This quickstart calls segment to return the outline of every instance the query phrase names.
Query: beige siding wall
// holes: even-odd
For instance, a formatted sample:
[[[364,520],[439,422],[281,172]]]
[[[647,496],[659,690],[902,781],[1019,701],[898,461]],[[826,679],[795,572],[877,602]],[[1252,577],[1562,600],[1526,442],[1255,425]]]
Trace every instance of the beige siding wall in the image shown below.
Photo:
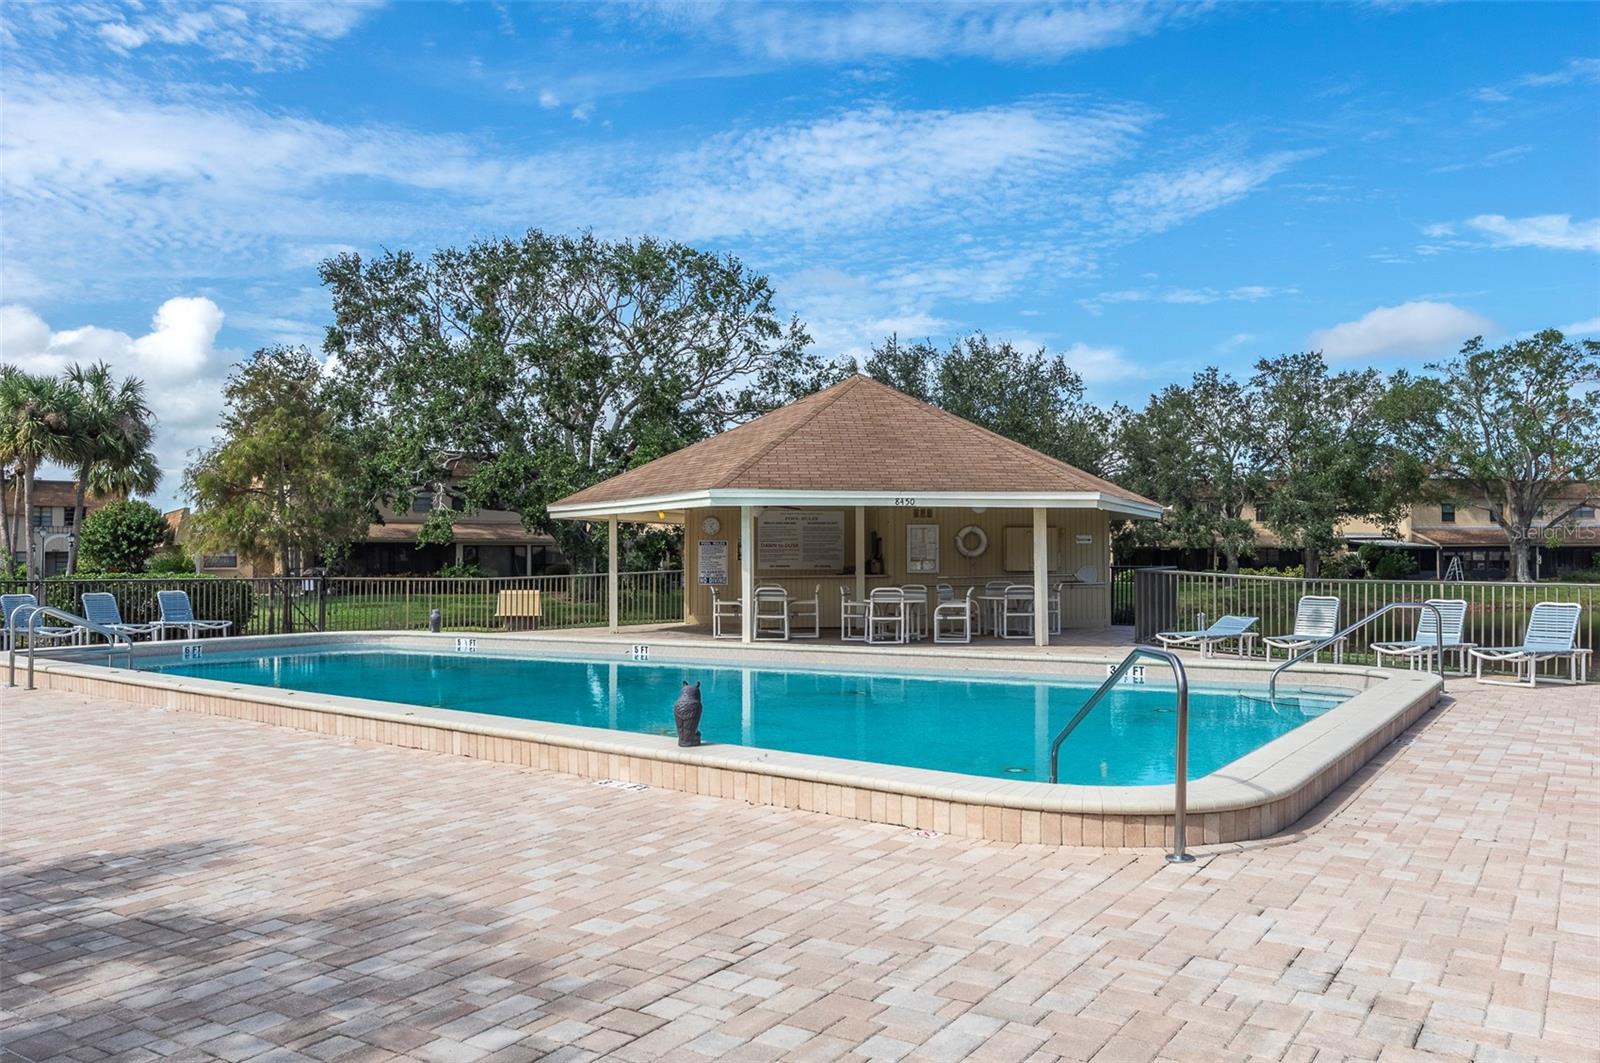
[[[873,531],[881,537],[885,575],[865,577],[868,588],[911,583],[929,586],[943,581],[964,589],[966,585],[1002,578],[1021,583],[1032,583],[1028,558],[1012,559],[1021,571],[1005,571],[1007,527],[1031,529],[1031,509],[988,510],[980,515],[967,508],[914,509],[909,508],[868,508],[865,518],[869,545]],[[1051,510],[1047,525],[1059,530],[1059,553],[1051,576],[1070,579],[1080,568],[1091,566],[1096,570],[1091,584],[1067,588],[1065,622],[1068,627],[1102,627],[1110,624],[1109,515],[1100,510]],[[739,597],[739,513],[737,509],[688,510],[685,528],[686,623],[710,625],[712,589],[699,583],[698,544],[703,538],[728,540],[729,582],[716,590],[724,598]],[[778,578],[763,571],[758,554],[756,569],[757,583],[782,585],[795,597],[808,598],[819,587],[823,627],[838,627],[841,587],[853,596],[856,576],[831,573],[804,574],[786,571]],[[931,524],[939,526],[939,573],[907,573],[907,525]],[[954,545],[957,531],[970,525],[984,529],[989,541],[985,554],[971,559],[961,556]],[[855,520],[853,507],[816,507],[844,512],[846,568],[855,565]],[[702,532],[703,518],[714,515],[722,525],[714,536]],[[1078,543],[1078,536],[1088,536],[1089,542]]]

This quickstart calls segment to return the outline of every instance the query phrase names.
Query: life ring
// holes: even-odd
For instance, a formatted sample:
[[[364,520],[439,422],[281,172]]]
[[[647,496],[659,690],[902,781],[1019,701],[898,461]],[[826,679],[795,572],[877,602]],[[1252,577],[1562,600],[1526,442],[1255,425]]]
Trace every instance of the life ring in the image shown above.
[[[986,552],[988,545],[988,537],[983,528],[975,525],[969,525],[958,531],[955,537],[955,545],[958,552],[964,557],[969,559],[978,557]]]

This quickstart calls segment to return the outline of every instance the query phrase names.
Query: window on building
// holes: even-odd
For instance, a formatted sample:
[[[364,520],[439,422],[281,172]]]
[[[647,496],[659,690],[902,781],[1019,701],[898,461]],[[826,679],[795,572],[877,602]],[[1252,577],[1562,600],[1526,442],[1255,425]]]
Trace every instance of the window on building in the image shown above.
[[[1576,519],[1583,520],[1591,520],[1595,518],[1596,510],[1594,506],[1578,506],[1574,511],[1573,515]]]
[[[33,506],[32,525],[37,528],[55,527],[53,507]]]
[[[414,496],[411,504],[410,511],[414,513],[428,513],[433,509],[434,499],[433,495],[428,493],[422,493]]]
[[[1454,523],[1456,519],[1456,512],[1454,503],[1442,503],[1440,509],[1441,522],[1446,523]]]
[[[200,562],[200,567],[209,569],[220,568],[234,568],[238,566],[237,553],[222,553],[220,554],[210,554],[202,555]]]
[[[62,526],[68,528],[73,527],[76,513],[76,506],[63,507],[62,514]]]

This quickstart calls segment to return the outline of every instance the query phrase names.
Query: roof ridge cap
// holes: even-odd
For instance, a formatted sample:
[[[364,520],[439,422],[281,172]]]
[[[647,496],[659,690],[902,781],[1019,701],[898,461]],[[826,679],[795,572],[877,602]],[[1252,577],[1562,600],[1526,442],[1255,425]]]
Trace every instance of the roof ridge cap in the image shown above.
[[[852,389],[863,378],[859,373],[844,381],[805,398],[819,397],[829,390],[836,392],[825,401],[817,403],[807,416],[796,419],[795,423],[777,434],[765,445],[759,448],[746,459],[735,466],[718,482],[717,487],[724,487],[762,459],[780,444],[787,440],[817,416],[837,402],[839,398]]]

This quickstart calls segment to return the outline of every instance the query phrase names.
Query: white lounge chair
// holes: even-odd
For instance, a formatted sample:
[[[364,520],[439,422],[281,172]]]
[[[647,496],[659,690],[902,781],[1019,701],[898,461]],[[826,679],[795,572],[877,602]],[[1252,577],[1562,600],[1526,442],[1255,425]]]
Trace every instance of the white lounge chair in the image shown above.
[[[941,599],[934,608],[932,622],[934,643],[970,643],[972,638],[973,600],[974,589],[969,587],[964,598],[957,599],[952,595],[946,599],[942,593],[945,588],[941,587]]]
[[[1334,635],[1340,628],[1341,601],[1338,597],[1305,595],[1299,599],[1293,631],[1285,635],[1262,636],[1267,661],[1272,662],[1274,648],[1283,649],[1287,658]],[[1331,646],[1334,663],[1343,662],[1346,639],[1341,639]],[[1320,649],[1313,657],[1314,663],[1320,656]]]
[[[1420,610],[1414,637],[1409,640],[1376,642],[1371,645],[1379,665],[1384,665],[1386,657],[1405,659],[1411,668],[1423,667],[1429,669],[1433,667],[1432,657],[1438,652],[1440,627],[1442,621],[1443,649],[1446,659],[1452,651],[1460,655],[1460,672],[1465,673],[1467,669],[1467,654],[1474,644],[1462,640],[1469,603],[1462,599],[1429,599],[1423,604],[1434,606],[1438,611],[1437,616],[1432,608]]]
[[[754,589],[753,596],[753,624],[752,639],[757,640],[788,640],[790,632],[789,621],[789,598],[786,590],[779,586],[761,586]]]
[[[1515,684],[1482,678],[1483,663],[1510,664],[1518,675],[1526,667],[1526,686],[1537,686],[1537,666],[1541,661],[1565,659],[1569,661],[1570,683],[1584,683],[1587,678],[1587,661],[1590,651],[1576,646],[1577,630],[1582,608],[1578,603],[1541,602],[1534,605],[1521,644],[1516,646],[1473,648],[1470,652],[1476,663],[1476,677],[1479,682],[1506,685],[1522,685],[1520,678]]]
[[[158,627],[163,639],[167,631],[174,630],[185,632],[185,637],[192,639],[201,637],[202,633],[211,632],[226,633],[231,627],[231,620],[204,620],[196,618],[187,592],[180,590],[162,590],[157,592],[157,599],[159,616]]]
[[[34,594],[20,593],[0,595],[0,628],[3,632],[3,649],[9,651],[22,635],[36,636],[42,640],[77,642],[83,630],[76,626],[61,626],[44,622],[30,627],[32,612],[39,605]]]
[[[1237,640],[1239,657],[1250,656],[1256,634],[1248,630],[1258,622],[1258,618],[1239,615],[1225,615],[1212,623],[1208,628],[1200,630],[1159,632],[1154,637],[1168,648],[1187,647],[1199,648],[1205,656],[1214,656],[1217,645],[1230,640]]]
[[[719,596],[717,589],[714,585],[711,589],[712,603],[712,630],[713,638],[727,638],[736,639],[741,638],[740,621],[742,614],[742,602],[737,599],[724,599]],[[724,622],[731,622],[733,629],[731,633],[724,632]]]
[[[154,638],[160,627],[160,623],[128,623],[123,621],[115,596],[108,592],[86,592],[80,595],[84,618],[100,627],[131,638],[138,635],[146,635]],[[85,629],[86,643],[90,633]]]

